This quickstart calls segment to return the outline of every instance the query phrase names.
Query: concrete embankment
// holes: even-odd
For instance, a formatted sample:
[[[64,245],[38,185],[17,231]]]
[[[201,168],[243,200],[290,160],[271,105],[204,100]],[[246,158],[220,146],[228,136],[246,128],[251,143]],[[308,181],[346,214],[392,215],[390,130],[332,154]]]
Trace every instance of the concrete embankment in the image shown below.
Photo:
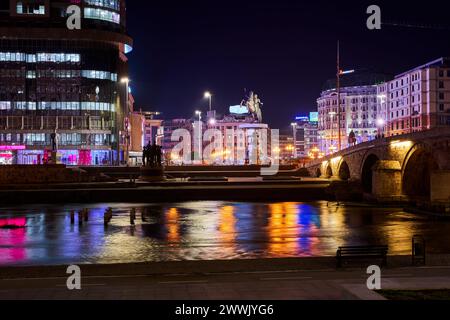
[[[143,276],[177,274],[198,274],[231,273],[287,271],[314,270],[336,270],[336,261],[335,257],[304,257],[300,258],[282,258],[264,259],[230,260],[177,261],[155,262],[132,263],[122,264],[90,264],[80,265],[84,276]],[[67,265],[61,265],[59,266],[26,266],[0,267],[0,279],[36,278],[55,277],[67,277],[66,273]],[[388,256],[388,269],[411,267],[411,256]],[[427,259],[427,267],[441,267],[450,265],[450,255],[441,254],[439,255],[429,255]],[[364,268],[364,263],[355,263],[346,267],[355,268]]]
[[[187,183],[149,184],[127,184],[123,183],[113,184],[88,184],[36,186],[32,189],[24,189],[24,187],[13,186],[0,190],[0,204],[42,203],[84,203],[107,202],[167,202],[190,201],[252,201],[256,202],[275,201],[310,201],[327,199],[326,189],[330,184],[325,181],[305,181],[293,183],[283,182],[237,183]]]

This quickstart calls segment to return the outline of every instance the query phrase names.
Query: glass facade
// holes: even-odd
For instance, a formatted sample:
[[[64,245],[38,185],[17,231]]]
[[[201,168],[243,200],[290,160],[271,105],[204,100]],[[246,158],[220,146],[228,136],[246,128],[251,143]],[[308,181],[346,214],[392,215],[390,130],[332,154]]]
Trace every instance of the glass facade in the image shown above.
[[[115,23],[119,24],[120,22],[120,14],[117,13],[109,10],[100,9],[96,8],[85,8],[84,11],[84,17],[87,19],[96,19]]]
[[[22,15],[45,15],[45,5],[41,4],[29,3],[24,3],[20,1],[21,2],[17,2],[16,7],[16,13]]]
[[[127,59],[124,59],[125,47],[132,45],[132,40],[126,34],[122,18],[125,14],[125,6],[120,0],[84,0],[85,17],[82,30],[75,38],[66,27],[65,8],[71,4],[67,1],[24,1],[12,1],[8,15],[0,11],[0,27],[8,31],[0,39],[0,164],[44,164],[51,156],[54,139],[57,146],[57,162],[69,165],[103,165],[115,163],[117,154],[121,154],[120,133],[123,129],[124,107],[126,99],[125,86],[117,80],[128,75]],[[9,150],[5,146],[22,146],[24,150]],[[29,35],[23,31],[24,26],[28,31],[36,27]]]
[[[120,10],[120,4],[118,0],[84,0],[84,3],[88,5],[100,7],[102,7],[115,10],[118,11]]]

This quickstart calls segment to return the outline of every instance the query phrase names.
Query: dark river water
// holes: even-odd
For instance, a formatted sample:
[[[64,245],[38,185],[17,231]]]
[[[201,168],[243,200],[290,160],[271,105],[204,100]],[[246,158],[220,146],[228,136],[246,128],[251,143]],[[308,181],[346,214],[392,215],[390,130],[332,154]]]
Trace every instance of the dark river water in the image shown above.
[[[34,265],[88,263],[116,263],[154,261],[233,259],[317,256],[333,256],[340,245],[389,244],[390,254],[411,254],[411,238],[418,233],[426,238],[428,251],[432,253],[450,253],[450,222],[434,220],[427,217],[405,213],[400,209],[353,207],[339,207],[334,203],[321,202],[305,203],[256,203],[210,202],[201,201],[170,204],[98,204],[86,206],[73,205],[61,206],[29,206],[9,208],[0,208],[0,265]],[[90,221],[79,227],[77,219],[74,226],[70,221],[70,211],[88,208],[90,213]],[[105,228],[102,215],[108,207],[113,208],[114,215],[110,225]],[[132,207],[137,209],[136,226],[130,227],[129,213]]]

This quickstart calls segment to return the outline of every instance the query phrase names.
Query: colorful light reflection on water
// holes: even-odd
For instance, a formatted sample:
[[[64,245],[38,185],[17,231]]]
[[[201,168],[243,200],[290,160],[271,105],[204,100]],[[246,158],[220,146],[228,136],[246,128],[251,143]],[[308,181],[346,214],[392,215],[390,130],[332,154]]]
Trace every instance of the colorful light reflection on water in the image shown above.
[[[389,244],[391,254],[410,254],[412,235],[421,234],[427,238],[429,252],[450,253],[450,222],[430,220],[426,218],[407,214],[398,209],[381,209],[358,207],[340,207],[323,202],[309,203],[266,203],[200,202],[187,202],[175,204],[101,204],[87,206],[90,213],[90,221],[81,225],[70,223],[70,211],[86,208],[78,205],[5,208],[0,208],[0,265],[33,265],[87,263],[114,263],[150,261],[232,259],[314,256],[333,256],[339,245]],[[115,214],[111,224],[105,229],[103,222],[103,213],[111,205]],[[138,219],[135,227],[130,226],[129,215],[131,208],[137,208]]]

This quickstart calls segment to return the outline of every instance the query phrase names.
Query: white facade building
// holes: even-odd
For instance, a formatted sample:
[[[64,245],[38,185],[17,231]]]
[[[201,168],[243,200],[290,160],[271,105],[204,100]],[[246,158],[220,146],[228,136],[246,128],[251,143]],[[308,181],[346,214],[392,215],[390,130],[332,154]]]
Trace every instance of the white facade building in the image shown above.
[[[450,58],[441,58],[403,73],[397,76],[393,80],[378,86],[379,111],[385,120],[385,125],[384,130],[388,136],[392,136],[409,133],[427,130],[438,127],[450,126]]]
[[[349,137],[353,131],[356,139],[356,143],[360,143],[373,140],[380,134],[384,123],[381,123],[378,115],[377,90],[377,84],[381,83],[388,77],[384,75],[374,74],[358,74],[347,76],[341,81],[340,98],[340,112],[337,107],[338,101],[338,94],[335,88],[335,82],[330,81],[327,83],[328,87],[323,91],[320,97],[317,101],[318,105],[319,119],[319,148],[323,154],[329,154],[338,151],[339,147],[339,129],[340,131],[341,149],[349,148],[350,144]],[[340,130],[338,125],[339,121],[338,116],[340,113]]]

